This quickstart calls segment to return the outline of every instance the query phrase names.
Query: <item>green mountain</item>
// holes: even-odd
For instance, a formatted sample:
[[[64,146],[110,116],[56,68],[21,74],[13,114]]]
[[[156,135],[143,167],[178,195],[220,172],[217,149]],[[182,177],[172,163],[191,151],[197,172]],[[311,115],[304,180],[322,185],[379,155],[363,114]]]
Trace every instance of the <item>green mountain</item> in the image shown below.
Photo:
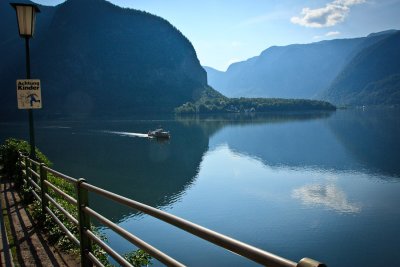
[[[333,82],[331,86],[322,96],[323,98],[338,104],[363,105],[400,105],[400,32],[396,32],[388,36],[379,42],[362,50],[350,61]]]
[[[35,111],[36,116],[51,117],[112,115],[155,112],[172,112],[174,108],[189,101],[195,101],[207,86],[206,73],[200,64],[195,51],[189,40],[166,20],[142,11],[121,8],[103,0],[69,0],[55,7],[38,6],[41,10],[37,17],[36,35],[31,41],[31,60],[32,78],[41,78],[42,88],[43,109]],[[25,58],[24,41],[18,35],[15,12],[7,1],[0,1],[0,25],[7,25],[0,27],[0,51],[1,55],[0,68],[0,75],[2,82],[0,104],[0,120],[26,116],[24,112],[18,111],[16,105],[15,80],[25,78]]]
[[[226,72],[219,73],[206,68],[206,71],[211,74],[208,81],[210,85],[224,94],[231,97],[263,97],[298,98],[312,98],[316,96],[321,89],[327,88],[346,63],[349,56],[353,53],[354,49],[362,44],[363,39],[354,39],[352,40],[343,40],[325,41],[309,44],[298,44],[280,47],[274,46],[267,49],[258,56],[230,65]]]
[[[396,37],[400,31],[391,30],[377,33],[361,38],[332,40],[308,44],[298,44],[286,46],[269,48],[256,57],[251,58],[245,61],[232,64],[224,73],[208,67],[204,67],[208,74],[208,83],[225,95],[231,97],[264,97],[287,98],[307,98],[329,100],[335,104],[342,103],[356,103],[351,98],[365,99],[366,103],[386,103],[395,101],[389,101],[387,97],[396,95],[400,88],[395,86],[397,82],[397,62],[400,62],[399,53],[395,48],[400,46]],[[371,66],[366,75],[362,75],[366,66]],[[373,96],[385,97],[372,100]],[[358,91],[365,91],[362,95],[358,95]],[[354,87],[357,83],[361,88]]]

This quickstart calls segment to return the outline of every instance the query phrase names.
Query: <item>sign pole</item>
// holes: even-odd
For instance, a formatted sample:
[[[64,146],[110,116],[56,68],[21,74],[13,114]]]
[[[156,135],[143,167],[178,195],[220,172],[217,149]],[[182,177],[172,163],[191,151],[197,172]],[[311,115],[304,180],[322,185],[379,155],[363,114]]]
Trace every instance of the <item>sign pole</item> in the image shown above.
[[[30,158],[36,161],[35,145],[34,126],[33,111],[32,109],[28,109],[29,126],[30,144]],[[29,37],[25,36],[26,60],[26,78],[29,79],[31,78],[30,67],[30,54],[29,41]]]

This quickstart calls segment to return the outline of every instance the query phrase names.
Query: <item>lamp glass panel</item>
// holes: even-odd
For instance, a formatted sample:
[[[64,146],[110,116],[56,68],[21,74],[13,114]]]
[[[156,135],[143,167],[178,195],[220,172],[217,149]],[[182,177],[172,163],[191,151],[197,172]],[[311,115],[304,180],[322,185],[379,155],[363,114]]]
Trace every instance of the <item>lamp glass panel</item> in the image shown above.
[[[31,6],[18,6],[16,7],[18,20],[19,30],[19,34],[23,36],[32,36],[33,34],[33,26],[32,28],[34,21],[34,8]]]

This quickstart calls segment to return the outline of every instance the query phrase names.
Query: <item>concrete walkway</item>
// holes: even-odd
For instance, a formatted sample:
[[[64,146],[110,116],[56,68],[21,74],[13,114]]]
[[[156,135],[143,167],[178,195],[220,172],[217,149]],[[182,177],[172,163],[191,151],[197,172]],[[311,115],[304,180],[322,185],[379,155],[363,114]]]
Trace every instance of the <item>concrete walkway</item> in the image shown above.
[[[9,245],[9,243],[5,227],[3,212],[6,212],[6,210],[3,210],[3,199],[0,199],[0,207],[1,211],[0,216],[0,260],[0,266],[14,266],[12,261],[12,257]]]
[[[79,258],[59,252],[56,248],[49,246],[44,235],[36,228],[33,219],[23,203],[19,194],[15,189],[13,183],[4,177],[0,177],[1,181],[0,194],[2,205],[2,209],[4,216],[9,220],[11,236],[9,238],[13,240],[13,244],[8,245],[5,236],[5,231],[3,226],[4,218],[1,218],[2,226],[1,232],[2,242],[1,266],[13,266],[13,261],[15,266],[79,266]],[[9,247],[14,248],[15,254],[11,258],[9,251]]]

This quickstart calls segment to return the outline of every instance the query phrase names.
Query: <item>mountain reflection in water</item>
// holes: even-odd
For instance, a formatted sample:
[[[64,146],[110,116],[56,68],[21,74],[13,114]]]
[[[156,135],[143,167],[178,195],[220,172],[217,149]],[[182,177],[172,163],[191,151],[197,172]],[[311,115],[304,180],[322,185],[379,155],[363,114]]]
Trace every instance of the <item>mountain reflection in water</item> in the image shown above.
[[[295,260],[308,256],[325,261],[331,266],[390,266],[391,262],[399,262],[398,247],[400,216],[397,206],[400,200],[400,166],[398,162],[400,155],[400,114],[398,109],[372,110],[342,110],[332,113],[240,114],[211,116],[173,117],[108,121],[38,122],[36,130],[38,147],[54,162],[54,168],[74,177],[83,177],[93,184],[122,195],[159,208],[279,255]],[[209,258],[215,266],[249,266],[248,262],[224,252],[147,216],[92,195],[89,203],[96,210],[155,246],[192,266],[209,266]],[[0,128],[0,141],[9,136],[27,138],[27,123],[1,123]],[[171,141],[159,143],[148,139],[143,134],[161,125],[172,133]],[[123,253],[132,247],[104,228],[112,245]]]

